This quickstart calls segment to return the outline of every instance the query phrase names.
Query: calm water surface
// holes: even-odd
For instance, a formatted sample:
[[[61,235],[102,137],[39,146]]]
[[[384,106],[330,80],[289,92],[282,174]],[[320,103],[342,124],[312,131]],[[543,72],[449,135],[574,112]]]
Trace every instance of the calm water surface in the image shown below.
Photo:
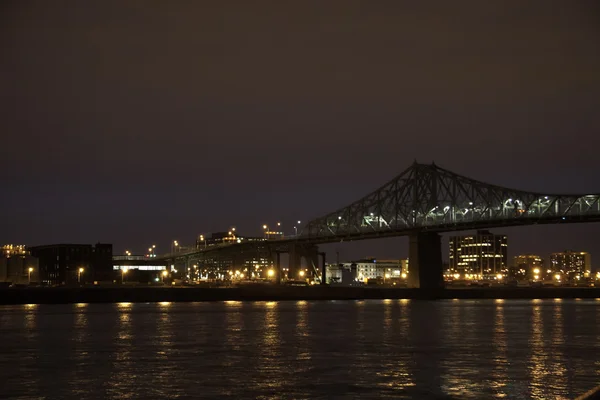
[[[402,300],[365,301],[218,303],[101,304],[0,306],[0,398],[86,399],[91,398],[137,399],[172,398],[256,398],[260,399],[341,398],[455,398],[459,399],[516,398],[548,399],[573,398],[600,383],[600,300],[497,301],[461,300],[429,302]]]

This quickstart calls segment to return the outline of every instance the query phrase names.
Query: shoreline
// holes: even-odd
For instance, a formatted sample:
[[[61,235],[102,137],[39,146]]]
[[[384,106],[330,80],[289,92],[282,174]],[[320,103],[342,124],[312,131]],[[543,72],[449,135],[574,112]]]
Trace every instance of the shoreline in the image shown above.
[[[462,299],[600,299],[600,288],[449,288],[433,290],[398,288],[332,287],[286,287],[267,285],[269,286],[251,286],[228,288],[166,287],[89,287],[55,288],[16,288],[0,289],[0,305],[41,304],[108,303],[130,302],[135,303],[166,302],[206,302],[229,301],[291,301],[305,300],[309,301],[391,299],[435,300]]]

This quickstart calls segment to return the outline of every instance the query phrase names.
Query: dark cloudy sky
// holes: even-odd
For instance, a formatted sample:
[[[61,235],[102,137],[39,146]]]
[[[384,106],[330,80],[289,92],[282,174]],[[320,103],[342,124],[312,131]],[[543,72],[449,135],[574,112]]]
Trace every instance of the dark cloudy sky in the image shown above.
[[[2,136],[0,147],[0,243],[113,242],[118,253],[127,248],[141,253],[152,242],[165,250],[172,238],[188,245],[199,234],[236,226],[241,233],[259,234],[262,224],[281,220],[291,233],[292,221],[309,219],[351,202],[404,170],[415,159],[436,164],[471,177],[511,187],[552,192],[600,192],[598,144],[600,131],[600,10],[595,1],[296,1],[46,1],[4,0],[0,6],[0,117]],[[600,224],[507,229],[511,254],[527,251],[545,254],[566,248],[589,250],[600,261]],[[340,247],[343,258],[374,254],[382,257],[407,256],[406,240],[395,239]]]

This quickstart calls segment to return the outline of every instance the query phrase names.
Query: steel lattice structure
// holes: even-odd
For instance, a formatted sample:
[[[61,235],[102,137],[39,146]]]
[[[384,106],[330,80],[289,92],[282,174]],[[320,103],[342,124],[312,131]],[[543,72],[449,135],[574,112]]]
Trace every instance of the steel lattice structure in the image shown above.
[[[511,189],[485,183],[459,175],[435,165],[420,164],[415,162],[411,167],[377,190],[346,207],[311,221],[305,226],[297,239],[317,243],[374,238],[385,236],[400,236],[422,231],[442,232],[533,224],[600,221],[600,194],[580,195],[563,195],[535,193]]]

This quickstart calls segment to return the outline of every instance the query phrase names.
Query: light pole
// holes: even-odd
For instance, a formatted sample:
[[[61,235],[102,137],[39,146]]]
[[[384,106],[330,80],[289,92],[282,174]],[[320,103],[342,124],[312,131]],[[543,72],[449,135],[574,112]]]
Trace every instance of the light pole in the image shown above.
[[[83,273],[84,269],[85,268],[79,268],[78,273],[78,282],[80,285],[81,281],[80,283],[81,274]]]
[[[166,278],[168,274],[167,270],[163,270],[161,275],[162,281],[164,284],[164,279]]]
[[[200,235],[200,241],[203,241],[204,243],[204,248],[205,250],[207,246],[206,237],[205,239],[204,235]]]
[[[268,227],[265,223],[265,225],[263,225],[263,229],[265,232],[265,238],[268,239]]]
[[[178,241],[176,240],[174,240],[172,244],[172,252],[177,252],[177,248],[179,245]]]
[[[31,268],[30,266],[28,269],[28,283],[31,284],[31,274],[33,270],[32,266]]]
[[[122,284],[124,284],[124,279],[127,272],[127,269],[123,268],[122,271]]]

